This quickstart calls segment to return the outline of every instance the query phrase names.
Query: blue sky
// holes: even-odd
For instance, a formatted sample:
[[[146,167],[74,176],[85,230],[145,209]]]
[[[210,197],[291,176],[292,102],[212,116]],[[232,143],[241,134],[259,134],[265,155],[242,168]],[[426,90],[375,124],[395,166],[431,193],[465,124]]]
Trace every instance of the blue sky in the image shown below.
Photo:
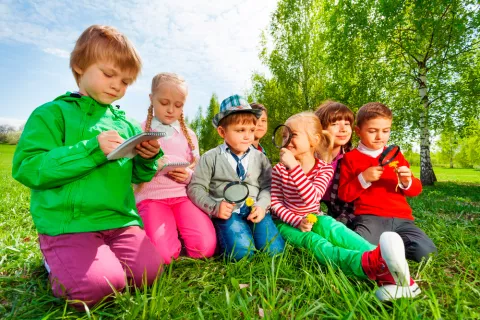
[[[272,13],[276,7],[276,0],[210,1],[198,0],[156,1],[133,0],[128,1],[118,0],[90,1],[84,0],[68,1],[23,1],[3,0],[0,4],[0,75],[2,102],[0,106],[0,124],[8,123],[16,126],[24,122],[36,107],[66,92],[78,89],[69,68],[69,55],[77,38],[85,28],[93,24],[105,24],[114,26],[129,37],[143,58],[144,67],[138,81],[128,89],[125,97],[118,102],[128,115],[140,121],[146,117],[150,81],[155,74],[162,71],[175,72],[183,76],[189,85],[189,94],[184,113],[191,118],[196,114],[199,106],[207,106],[212,93],[216,93],[220,100],[233,93],[243,93],[250,88],[251,76],[254,71],[266,72],[258,57],[261,31],[267,28]]]

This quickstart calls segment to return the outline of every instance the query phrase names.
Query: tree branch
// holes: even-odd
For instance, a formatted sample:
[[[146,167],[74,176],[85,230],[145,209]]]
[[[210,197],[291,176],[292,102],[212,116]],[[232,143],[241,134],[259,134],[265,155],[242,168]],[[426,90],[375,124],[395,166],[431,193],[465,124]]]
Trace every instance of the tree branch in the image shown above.
[[[480,44],[480,40],[479,40],[475,42],[473,42],[467,46],[457,52],[456,53],[444,58],[440,61],[435,63],[431,66],[430,65],[430,69],[451,59],[455,57],[464,53],[469,52],[480,48],[476,47],[474,47],[478,44]]]
[[[408,55],[418,63],[419,61],[416,57],[407,51],[406,48],[403,47],[400,43],[393,40],[392,39],[392,43],[396,44],[399,47]]]

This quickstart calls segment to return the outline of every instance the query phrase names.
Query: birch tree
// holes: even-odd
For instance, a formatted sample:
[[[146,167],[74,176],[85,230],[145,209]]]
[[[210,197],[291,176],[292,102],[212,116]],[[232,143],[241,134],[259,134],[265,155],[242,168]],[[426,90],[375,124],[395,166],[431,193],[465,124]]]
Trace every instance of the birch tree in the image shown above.
[[[421,173],[420,178],[424,185],[432,185],[436,180],[430,156],[431,130],[441,128],[447,115],[457,117],[468,116],[461,109],[467,106],[478,113],[478,104],[460,105],[456,102],[462,100],[462,95],[477,96],[479,91],[478,78],[466,86],[461,81],[465,74],[470,74],[472,70],[472,63],[479,49],[479,28],[480,19],[478,1],[462,0],[409,0],[403,1],[389,0],[379,1],[340,1],[328,8],[332,17],[342,17],[347,22],[336,24],[335,29],[343,28],[343,32],[332,32],[332,37],[350,48],[349,43],[354,43],[360,39],[365,43],[366,53],[381,62],[386,62],[393,71],[384,78],[386,92],[390,93],[389,103],[395,110],[396,119],[410,120],[403,126],[419,132],[420,138]],[[354,15],[355,12],[363,12],[363,16]],[[335,22],[342,22],[339,18]]]

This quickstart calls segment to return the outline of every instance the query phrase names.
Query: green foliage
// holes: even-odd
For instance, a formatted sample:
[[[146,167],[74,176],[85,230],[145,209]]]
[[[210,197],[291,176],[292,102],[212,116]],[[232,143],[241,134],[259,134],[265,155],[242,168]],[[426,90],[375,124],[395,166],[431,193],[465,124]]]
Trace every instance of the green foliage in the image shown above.
[[[450,168],[453,168],[453,164],[458,145],[458,138],[457,129],[454,124],[451,117],[448,116],[442,131],[440,135],[440,138],[437,144],[440,148],[439,156],[441,161],[445,163],[448,163]]]
[[[429,163],[430,130],[439,131],[444,127],[447,117],[451,117],[459,130],[475,115],[480,114],[478,99],[480,92],[480,41],[478,29],[480,21],[480,5],[474,0],[397,1],[393,0],[371,1],[284,0],[279,2],[277,9],[272,17],[268,36],[264,34],[260,57],[272,74],[271,78],[257,74],[253,76],[255,98],[269,107],[273,124],[279,123],[289,116],[303,110],[314,109],[322,100],[331,99],[345,103],[354,111],[367,102],[378,101],[386,103],[394,112],[392,140],[401,144],[421,143],[423,163]],[[272,109],[279,109],[277,116]]]
[[[460,140],[459,145],[459,152],[456,154],[455,159],[462,167],[472,168],[475,167],[480,167],[480,152],[479,148],[480,144],[480,120],[471,120],[467,126],[464,131],[464,137]]]
[[[201,132],[202,124],[205,119],[203,115],[203,108],[200,106],[193,120],[191,122],[190,119],[186,119],[187,124],[196,134],[199,141],[199,143],[202,139]]]
[[[207,109],[207,113],[204,117],[202,108],[200,107],[194,119],[190,123],[191,128],[195,131],[198,137],[200,149],[200,153],[202,154],[207,151],[214,148],[223,142],[221,138],[218,134],[212,122],[214,115],[219,112],[219,104],[217,96],[213,93]]]
[[[415,152],[410,148],[406,149],[402,149],[402,152],[405,158],[411,166],[419,166],[420,164],[420,154]]]

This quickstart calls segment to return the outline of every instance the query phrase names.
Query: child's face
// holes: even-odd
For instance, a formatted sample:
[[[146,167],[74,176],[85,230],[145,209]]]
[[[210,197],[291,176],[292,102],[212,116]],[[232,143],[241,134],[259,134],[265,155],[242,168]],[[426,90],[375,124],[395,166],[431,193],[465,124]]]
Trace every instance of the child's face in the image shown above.
[[[110,62],[100,61],[91,65],[84,70],[81,69],[75,66],[74,69],[80,76],[79,85],[79,90],[81,94],[86,95],[103,104],[110,104],[117,100],[121,99],[125,94],[127,87],[132,83],[133,79],[131,73],[120,69],[114,64]]]
[[[219,126],[217,130],[220,136],[223,138],[230,148],[232,152],[238,155],[245,153],[252,144],[254,140],[254,135],[256,128],[256,124],[250,123],[252,124],[231,124],[226,128]]]
[[[289,144],[286,148],[291,151],[294,156],[297,160],[301,157],[305,155],[311,153],[313,156],[314,149],[310,142],[309,137],[305,129],[305,125],[302,125],[299,120],[294,122],[288,122],[287,125],[292,131],[292,136],[291,140]]]
[[[346,120],[338,120],[328,125],[326,130],[331,134],[334,139],[334,147],[343,146],[348,143],[351,137],[352,133],[352,129],[350,121]]]
[[[262,115],[261,116],[257,121],[255,133],[255,140],[258,140],[264,137],[266,133],[268,128],[267,119],[267,115],[265,111],[262,111]]]
[[[179,119],[183,111],[183,107],[185,103],[187,95],[186,88],[182,85],[167,81],[163,81],[159,85],[151,95],[150,93],[150,99],[153,106],[154,114],[157,119],[164,124],[168,125]]]
[[[367,121],[361,125],[361,127],[356,126],[355,131],[359,137],[361,141],[366,147],[374,150],[378,150],[383,148],[387,143],[390,136],[390,132],[392,120],[387,118],[375,118]]]

